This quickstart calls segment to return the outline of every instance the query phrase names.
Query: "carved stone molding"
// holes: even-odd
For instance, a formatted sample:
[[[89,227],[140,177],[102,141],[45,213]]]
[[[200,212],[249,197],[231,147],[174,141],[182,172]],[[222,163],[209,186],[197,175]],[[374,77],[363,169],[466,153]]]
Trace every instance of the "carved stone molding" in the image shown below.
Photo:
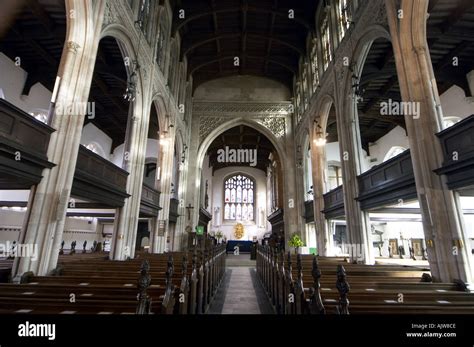
[[[201,144],[210,133],[223,124],[237,117],[245,119],[249,121],[253,121],[265,127],[278,139],[284,138],[286,131],[286,117],[291,114],[293,107],[291,103],[269,103],[219,102],[195,102],[193,106],[193,113],[194,117],[199,117],[200,121],[199,135]]]
[[[76,54],[81,47],[80,45],[73,41],[68,41],[66,45],[68,50],[73,53]]]
[[[104,27],[110,24],[116,23],[118,20],[118,15],[116,11],[112,7],[111,1],[107,1],[106,4],[105,8],[103,25]]]
[[[293,107],[291,102],[283,103],[273,103],[241,102],[194,102],[193,111],[196,114],[227,114],[231,113],[234,114],[258,114],[287,115],[291,113]]]
[[[199,133],[200,143],[202,143],[209,134],[214,130],[229,120],[228,118],[224,117],[214,117],[210,116],[207,117],[203,116],[205,117],[200,117],[200,126]]]
[[[286,119],[283,117],[262,117],[260,118],[256,118],[255,121],[269,129],[277,138],[282,138],[285,136],[286,130]]]

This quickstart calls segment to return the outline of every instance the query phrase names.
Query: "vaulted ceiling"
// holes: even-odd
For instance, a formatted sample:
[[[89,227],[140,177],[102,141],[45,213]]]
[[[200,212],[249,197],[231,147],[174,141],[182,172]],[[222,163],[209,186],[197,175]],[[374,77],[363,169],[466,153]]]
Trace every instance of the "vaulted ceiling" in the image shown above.
[[[180,32],[182,39],[181,55],[187,57],[189,64],[188,73],[193,76],[195,88],[204,82],[219,77],[241,74],[262,76],[278,80],[292,89],[293,77],[298,68],[299,57],[306,53],[306,38],[309,32],[314,29],[314,17],[318,1],[298,0],[174,0],[174,15],[173,33]],[[184,19],[179,18],[180,9],[184,10]],[[293,12],[295,18],[289,18]]]

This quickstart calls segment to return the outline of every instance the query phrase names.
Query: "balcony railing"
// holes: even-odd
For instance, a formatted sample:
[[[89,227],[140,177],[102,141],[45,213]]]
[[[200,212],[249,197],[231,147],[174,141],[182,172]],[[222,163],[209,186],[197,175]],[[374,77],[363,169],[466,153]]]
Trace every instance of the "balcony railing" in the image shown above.
[[[75,196],[103,204],[109,207],[119,207],[123,206],[126,198],[129,197],[126,190],[128,172],[124,170],[84,147],[80,145],[71,195]]]
[[[172,222],[176,223],[179,216],[178,212],[179,200],[177,199],[171,198],[173,199],[170,199],[169,219],[170,222]]]
[[[408,150],[385,162],[358,176],[359,188],[359,196],[357,200],[360,201],[362,209],[369,209],[391,205],[416,198],[417,194],[415,180],[412,163],[411,152]]]
[[[344,217],[345,213],[344,206],[344,197],[343,186],[341,185],[324,195],[324,205],[325,207],[323,211],[327,219],[333,219],[337,218]]]
[[[310,201],[306,201],[304,207],[305,205],[305,215],[304,215],[306,223],[309,223],[314,222],[314,201],[312,200],[308,200]]]
[[[161,209],[159,205],[160,199],[160,195],[161,193],[157,190],[148,186],[144,183],[142,186],[141,202],[140,211],[142,215],[156,217]]]
[[[437,134],[442,146],[444,158],[443,167],[435,171],[438,175],[446,175],[447,179],[448,188],[455,190],[468,191],[466,190],[474,191],[474,114],[451,127]]]
[[[42,173],[45,168],[51,168],[55,164],[48,162],[47,152],[51,135],[54,131],[54,129],[36,119],[7,101],[0,98],[0,174],[2,178],[0,180],[0,189],[29,189],[34,185],[39,183],[42,177]]]

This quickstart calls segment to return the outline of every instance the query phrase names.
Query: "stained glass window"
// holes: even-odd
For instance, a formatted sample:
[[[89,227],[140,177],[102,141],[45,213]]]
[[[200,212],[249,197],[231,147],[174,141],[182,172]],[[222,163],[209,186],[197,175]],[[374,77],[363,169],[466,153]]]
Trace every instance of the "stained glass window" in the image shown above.
[[[245,175],[236,175],[224,181],[224,219],[231,220],[253,221],[254,217],[254,181]]]
[[[228,220],[229,218],[230,220],[230,209],[229,204],[225,204],[224,215],[224,219]]]

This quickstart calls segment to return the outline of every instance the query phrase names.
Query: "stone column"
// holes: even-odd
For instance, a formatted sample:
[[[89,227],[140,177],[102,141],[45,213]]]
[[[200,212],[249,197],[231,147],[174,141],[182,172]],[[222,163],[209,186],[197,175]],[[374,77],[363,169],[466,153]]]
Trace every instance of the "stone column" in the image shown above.
[[[403,101],[419,107],[419,113],[405,116],[417,189],[421,210],[429,260],[432,274],[435,280],[449,282],[458,279],[473,283],[473,261],[468,248],[469,240],[457,194],[449,190],[444,179],[432,171],[442,166],[443,158],[441,146],[435,134],[442,129],[442,113],[436,81],[431,61],[426,32],[429,0],[402,0],[400,4],[394,0],[385,0],[401,92]]]
[[[324,208],[325,180],[325,168],[326,164],[324,147],[316,146],[313,141],[315,138],[314,129],[313,129],[310,143],[311,149],[311,157],[312,169],[313,185],[314,207],[314,219],[318,252],[319,255],[323,256],[327,256],[331,253],[330,246],[330,238],[327,221],[323,212]]]
[[[296,166],[295,153],[296,153],[293,123],[291,120],[291,116],[286,116],[286,133],[284,139],[284,147],[286,151],[286,158],[279,158],[281,167],[282,167],[280,180],[283,180],[283,196],[281,209],[282,207],[284,211],[285,235],[285,249],[289,251],[288,241],[293,233],[297,232],[301,238],[304,238],[304,230],[298,230],[300,225],[299,220],[297,202],[298,198],[296,184]]]
[[[141,67],[137,72],[137,90],[136,98],[134,102],[132,116],[128,125],[126,143],[129,143],[130,150],[128,154],[127,169],[129,176],[127,182],[127,193],[131,196],[126,199],[115,220],[113,238],[112,242],[113,246],[110,254],[110,258],[116,260],[124,260],[129,257],[134,259],[137,232],[140,209],[144,170],[146,155],[146,149],[148,137],[149,122],[153,91],[152,90],[152,80],[149,76],[153,76],[155,63],[151,61],[139,62]],[[130,46],[126,48],[130,50],[127,54],[135,59],[137,54]]]
[[[175,240],[174,242],[176,251],[184,251],[184,242],[186,222],[186,213],[184,207],[184,203],[186,200],[186,195],[187,175],[188,171],[186,170],[187,164],[187,155],[185,157],[185,162],[183,163],[180,162],[179,180],[178,201],[179,199],[178,210],[178,218],[175,229]],[[187,149],[183,151],[187,153]]]
[[[160,155],[161,159],[159,164],[160,166],[160,192],[161,190],[160,199],[160,207],[162,208],[160,211],[153,230],[155,236],[153,246],[152,244],[153,253],[164,253],[166,246],[168,229],[169,227],[169,218],[170,200],[172,196],[171,191],[171,185],[173,172],[174,160],[175,130],[171,127],[169,132],[162,134],[164,136],[160,140]],[[159,235],[159,222],[164,223],[164,235]]]
[[[13,276],[17,278],[27,271],[31,271],[37,275],[46,275],[56,267],[61,240],[62,241],[67,208],[73,180],[85,114],[85,110],[77,106],[87,103],[94,69],[102,24],[105,5],[105,1],[85,2],[81,0],[66,0],[66,13],[75,12],[74,19],[67,15],[67,35],[58,73],[61,78],[56,101],[56,112],[51,124],[56,130],[51,137],[48,150],[48,159],[57,165],[50,170],[45,170],[43,178],[37,188],[35,194],[31,194],[29,203],[31,207],[30,216],[22,242],[37,246],[37,259],[31,258],[21,258],[13,272]]]
[[[200,121],[198,117],[191,117],[191,125],[190,143],[188,151],[186,193],[183,208],[182,206],[183,220],[184,232],[182,236],[183,246],[186,247],[188,240],[188,235],[186,229],[192,228],[194,232],[194,227],[198,225],[199,215],[200,193],[200,187],[201,169],[198,162],[198,152],[200,144],[199,129],[199,125]],[[188,206],[192,206],[194,208],[190,212],[190,218],[188,218]]]
[[[336,87],[336,100],[335,109],[343,175],[343,181],[345,214],[348,233],[348,239],[351,251],[351,261],[363,262],[365,264],[374,264],[375,260],[371,237],[370,221],[368,214],[361,209],[360,204],[356,199],[359,194],[358,180],[357,178],[363,171],[362,163],[363,157],[360,135],[360,130],[359,126],[357,104],[354,98],[352,87],[341,94]],[[337,84],[336,76],[335,80]]]

